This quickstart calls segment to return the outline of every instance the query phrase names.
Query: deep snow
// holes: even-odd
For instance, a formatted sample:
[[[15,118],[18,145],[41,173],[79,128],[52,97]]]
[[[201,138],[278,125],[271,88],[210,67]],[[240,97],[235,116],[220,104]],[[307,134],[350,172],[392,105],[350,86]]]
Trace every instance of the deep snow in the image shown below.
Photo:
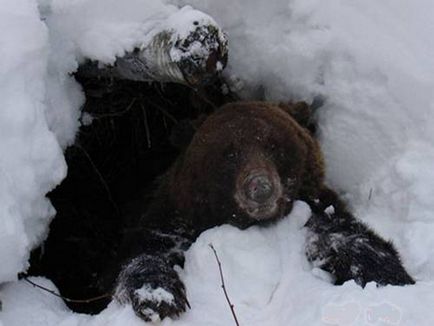
[[[63,179],[66,173],[66,167],[61,149],[53,133],[49,131],[48,123],[45,115],[48,111],[46,104],[48,49],[49,45],[47,27],[39,20],[36,4],[26,1],[2,1],[0,12],[0,151],[0,253],[1,260],[0,282],[16,280],[16,273],[26,268],[29,250],[41,241],[46,234],[48,223],[55,211],[44,195]]]
[[[188,251],[185,269],[180,272],[187,288],[192,310],[176,321],[165,320],[162,325],[233,325],[231,316],[220,287],[217,265],[208,244],[212,242],[220,256],[229,292],[242,325],[366,325],[433,325],[434,315],[430,303],[434,301],[434,198],[434,55],[433,22],[434,3],[429,0],[344,1],[340,0],[275,0],[271,2],[256,0],[194,0],[171,3],[179,5],[189,4],[212,15],[229,35],[230,59],[226,74],[233,80],[242,79],[246,98],[260,94],[270,100],[294,98],[310,101],[319,94],[327,100],[318,113],[321,143],[326,157],[329,183],[347,194],[348,201],[359,217],[396,244],[409,271],[419,282],[414,286],[377,288],[371,283],[363,290],[350,281],[338,288],[329,284],[325,274],[308,266],[303,254],[304,229],[300,228],[309,213],[304,203],[299,203],[289,217],[276,226],[266,229],[254,227],[244,232],[225,225],[205,232]],[[60,150],[72,142],[78,126],[79,108],[83,100],[79,85],[68,74],[84,56],[109,62],[140,41],[142,29],[176,11],[175,7],[159,0],[132,0],[118,1],[67,0],[39,1],[44,17],[51,17],[41,23],[35,0],[4,0],[0,8],[0,154],[0,282],[14,281],[16,272],[25,268],[30,248],[40,242],[46,233],[47,224],[55,212],[43,195],[61,181],[67,170]],[[3,309],[0,316],[2,325],[142,325],[130,309],[112,304],[97,317],[71,313],[60,300],[21,281],[0,287]],[[39,283],[50,284],[48,280],[38,279]],[[142,18],[149,22],[141,26]]]

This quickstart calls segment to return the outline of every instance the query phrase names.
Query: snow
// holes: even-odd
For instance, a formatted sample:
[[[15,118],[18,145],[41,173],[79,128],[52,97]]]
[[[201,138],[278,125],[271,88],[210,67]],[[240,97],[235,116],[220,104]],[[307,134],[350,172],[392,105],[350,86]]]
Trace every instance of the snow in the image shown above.
[[[45,105],[46,85],[44,81],[46,77],[48,45],[48,31],[39,19],[36,4],[29,1],[19,0],[3,1],[0,13],[0,52],[1,59],[0,66],[0,196],[0,255],[2,264],[0,270],[0,282],[16,280],[16,273],[26,269],[29,251],[45,237],[48,223],[55,211],[44,195],[63,179],[66,173],[66,167],[60,146],[49,128],[45,115],[47,113]]]
[[[326,214],[331,215],[335,213],[335,210],[333,206],[331,205],[327,207],[324,211]]]
[[[26,269],[29,250],[42,241],[54,210],[44,195],[61,181],[67,171],[61,149],[71,143],[79,125],[80,107],[84,100],[80,87],[69,75],[85,56],[109,64],[119,55],[146,41],[142,36],[151,34],[161,22],[178,10],[174,5],[190,5],[211,15],[229,35],[229,65],[225,72],[236,89],[244,89],[244,96],[276,100],[299,99],[311,101],[320,94],[326,102],[318,111],[320,140],[326,157],[328,181],[334,188],[344,191],[352,209],[378,232],[395,243],[410,274],[418,280],[415,286],[377,288],[371,283],[363,290],[353,282],[332,287],[327,275],[309,265],[304,256],[305,230],[301,227],[310,213],[305,204],[298,202],[290,216],[271,228],[252,228],[242,231],[227,225],[205,231],[188,252],[185,269],[179,272],[185,283],[192,309],[176,320],[165,319],[161,325],[230,325],[234,324],[222,292],[216,261],[208,245],[212,243],[220,257],[228,291],[242,325],[433,325],[434,317],[430,304],[434,299],[434,174],[434,72],[433,3],[429,0],[342,1],[338,0],[277,0],[270,2],[255,0],[191,0],[187,1],[129,0],[46,0],[38,2],[44,22],[40,20],[37,3],[31,0],[4,0],[0,8],[0,193],[0,282],[14,281],[18,272]],[[1,326],[28,325],[143,325],[129,307],[121,307],[113,303],[99,315],[91,316],[72,313],[59,299],[21,281],[3,285],[0,289],[3,310],[0,314]],[[37,278],[38,283],[53,286],[48,280]]]
[[[227,225],[210,229],[202,234],[187,253],[185,269],[179,272],[186,286],[192,309],[176,320],[164,319],[160,325],[234,325],[230,311],[222,290],[218,266],[209,244],[213,245],[217,252],[222,265],[226,288],[241,325],[348,325],[348,319],[355,325],[364,325],[373,319],[388,318],[392,321],[399,319],[402,325],[430,325],[428,316],[432,315],[432,307],[428,303],[434,301],[434,283],[419,281],[415,286],[401,287],[387,286],[379,289],[371,282],[364,290],[352,281],[338,287],[331,284],[324,275],[313,273],[303,254],[306,231],[303,226],[311,211],[304,202],[297,202],[292,213],[277,225],[264,229],[256,226],[245,231]],[[4,310],[0,316],[6,325],[63,325],[73,326],[78,325],[143,325],[142,321],[135,317],[130,307],[121,307],[113,303],[99,315],[90,316],[68,312],[62,301],[22,281],[5,286],[2,292]],[[34,277],[33,281],[53,289],[53,285],[49,281]]]
[[[64,66],[63,71],[71,72],[76,70],[78,64],[86,59],[95,60],[101,65],[110,65],[114,63],[117,57],[121,57],[127,52],[139,49],[151,72],[154,65],[168,69],[169,61],[178,62],[185,56],[206,57],[204,51],[210,50],[203,46],[197,46],[193,43],[189,48],[182,51],[178,48],[172,47],[167,51],[156,52],[152,42],[165,43],[173,45],[179,40],[184,39],[199,26],[216,25],[211,17],[189,6],[185,6],[180,9],[161,0],[129,0],[125,2],[120,2],[116,0],[83,0],[79,1],[61,0],[53,0],[49,3],[43,3],[43,16],[50,31],[56,55],[55,63],[60,66]],[[183,79],[182,72],[177,70],[166,74],[173,74],[174,80]],[[224,43],[224,36],[220,32],[219,40]]]
[[[147,301],[152,301],[160,303],[163,302],[171,303],[174,301],[174,297],[171,293],[160,287],[153,289],[147,284],[146,284],[141,288],[137,290],[136,289],[136,294],[144,301],[149,300]]]
[[[114,63],[116,56],[121,56],[127,51],[131,51],[142,42],[149,41],[154,34],[151,33],[162,20],[176,11],[176,7],[164,5],[160,0],[129,0],[128,3],[114,0],[96,0],[92,1],[86,0],[71,1],[65,0],[52,0],[47,13],[47,23],[53,33],[53,37],[58,45],[60,51],[69,51],[69,55],[80,61],[84,58],[92,59],[107,64]],[[60,55],[59,59],[64,60]]]

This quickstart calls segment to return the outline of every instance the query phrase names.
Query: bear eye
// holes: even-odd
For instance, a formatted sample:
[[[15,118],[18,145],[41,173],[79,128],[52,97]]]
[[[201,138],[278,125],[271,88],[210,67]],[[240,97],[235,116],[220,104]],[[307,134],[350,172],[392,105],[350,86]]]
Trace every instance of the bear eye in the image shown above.
[[[238,152],[233,145],[230,145],[224,152],[224,157],[229,160],[233,160],[237,159],[237,158],[239,154]]]
[[[230,152],[226,153],[226,157],[231,160],[232,160],[236,159],[238,155],[237,152],[233,151],[228,151]]]
[[[282,159],[282,160],[286,158],[286,154],[283,148],[280,147],[273,143],[269,146],[269,147],[271,154],[276,158]]]
[[[278,156],[282,157],[282,152],[283,154],[282,148],[280,148],[275,144],[274,143],[270,145],[270,148],[271,152],[275,153],[275,155],[280,155]]]

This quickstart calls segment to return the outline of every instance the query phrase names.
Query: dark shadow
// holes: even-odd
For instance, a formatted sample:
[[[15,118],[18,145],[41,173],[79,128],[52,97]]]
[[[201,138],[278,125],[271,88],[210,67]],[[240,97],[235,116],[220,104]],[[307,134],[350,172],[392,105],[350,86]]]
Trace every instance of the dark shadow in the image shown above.
[[[50,226],[49,236],[43,245],[32,252],[30,274],[48,277],[56,284],[63,296],[75,299],[86,299],[103,294],[107,289],[101,290],[100,281],[116,252],[121,238],[125,231],[129,226],[129,205],[138,202],[144,211],[153,188],[154,179],[165,172],[178,155],[178,151],[169,140],[172,130],[181,121],[190,121],[203,114],[207,114],[229,99],[221,93],[221,81],[217,81],[206,89],[198,91],[177,84],[151,84],[140,82],[92,78],[88,79],[77,77],[86,95],[86,103],[82,110],[82,126],[73,145],[66,150],[65,155],[68,166],[68,175],[62,183],[48,195],[57,212]],[[109,298],[89,303],[66,303],[74,311],[88,313],[97,313],[108,304]],[[91,117],[93,123],[86,125]]]

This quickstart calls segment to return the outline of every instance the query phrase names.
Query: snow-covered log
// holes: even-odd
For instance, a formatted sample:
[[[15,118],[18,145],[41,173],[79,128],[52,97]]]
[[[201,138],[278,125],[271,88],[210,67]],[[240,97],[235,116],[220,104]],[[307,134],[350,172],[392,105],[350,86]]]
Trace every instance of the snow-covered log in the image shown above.
[[[99,76],[141,81],[173,82],[191,85],[196,85],[206,81],[223,70],[227,62],[227,38],[220,28],[211,17],[199,11],[193,10],[189,7],[185,7],[159,23],[157,28],[149,31],[144,36],[145,41],[138,43],[133,50],[118,58],[113,64],[105,65],[98,62],[89,60],[79,68],[78,75],[92,77]]]

